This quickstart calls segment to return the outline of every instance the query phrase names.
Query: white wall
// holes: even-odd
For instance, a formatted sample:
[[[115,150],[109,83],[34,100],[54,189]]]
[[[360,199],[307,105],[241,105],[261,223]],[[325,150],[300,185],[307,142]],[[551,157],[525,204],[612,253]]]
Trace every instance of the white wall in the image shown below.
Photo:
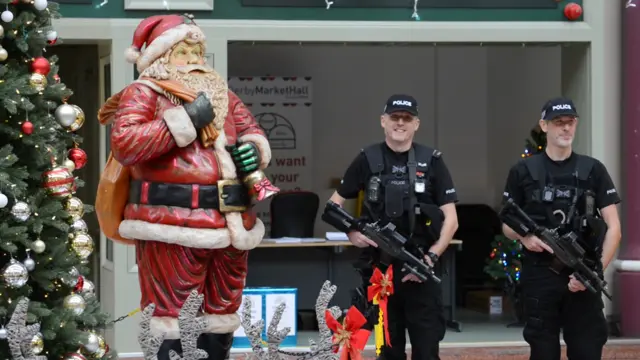
[[[518,159],[530,130],[536,123],[541,106],[548,98],[560,95],[561,84],[560,47],[414,45],[410,46],[358,45],[230,44],[228,52],[228,76],[312,76],[314,91],[313,136],[314,156],[313,172],[318,193],[323,201],[330,196],[329,179],[341,176],[361,147],[382,139],[379,117],[387,97],[396,92],[408,93],[417,98],[421,111],[421,126],[416,140],[441,150],[452,174],[462,203],[484,203],[494,206],[498,204],[508,169]],[[319,235],[328,228],[319,220],[316,226]]]

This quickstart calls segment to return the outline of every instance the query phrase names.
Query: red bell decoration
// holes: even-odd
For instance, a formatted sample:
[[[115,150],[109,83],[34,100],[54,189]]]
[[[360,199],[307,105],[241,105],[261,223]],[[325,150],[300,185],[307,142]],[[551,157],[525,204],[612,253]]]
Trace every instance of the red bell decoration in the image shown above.
[[[49,73],[51,66],[49,62],[46,58],[42,57],[39,57],[34,59],[31,65],[31,68],[32,72],[44,75],[45,77]]]
[[[21,130],[24,134],[29,135],[30,135],[33,133],[34,127],[33,123],[32,123],[29,121],[25,121],[21,126]]]
[[[86,165],[87,161],[87,155],[85,151],[77,147],[74,148],[69,150],[68,154],[68,158],[74,162],[76,170],[80,169]]]
[[[570,21],[574,21],[579,19],[581,17],[582,13],[582,7],[578,4],[573,2],[566,5],[564,10],[564,14],[566,18]]]

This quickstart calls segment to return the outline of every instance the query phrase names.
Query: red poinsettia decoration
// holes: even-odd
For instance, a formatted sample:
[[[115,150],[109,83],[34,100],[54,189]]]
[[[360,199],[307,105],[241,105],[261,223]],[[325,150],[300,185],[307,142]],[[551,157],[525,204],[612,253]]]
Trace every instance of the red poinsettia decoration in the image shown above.
[[[387,346],[391,347],[390,336],[388,330],[388,315],[387,311],[388,297],[394,293],[393,284],[393,271],[392,266],[389,266],[384,275],[378,268],[374,268],[374,272],[370,280],[371,285],[368,288],[368,301],[372,301],[377,298],[380,310],[382,313],[384,321],[384,326],[385,342]]]
[[[362,360],[362,353],[370,335],[370,331],[361,328],[368,322],[363,314],[353,306],[347,311],[342,324],[335,319],[327,309],[325,314],[327,326],[333,333],[333,343],[338,345],[336,352],[342,347],[340,360]]]

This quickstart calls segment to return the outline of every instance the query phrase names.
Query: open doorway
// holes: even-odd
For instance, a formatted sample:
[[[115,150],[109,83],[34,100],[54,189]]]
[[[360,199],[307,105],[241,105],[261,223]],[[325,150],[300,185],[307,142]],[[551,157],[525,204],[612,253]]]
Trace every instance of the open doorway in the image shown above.
[[[421,116],[416,141],[440,150],[452,175],[460,201],[458,208],[460,227],[455,237],[463,242],[461,251],[456,251],[455,278],[451,272],[443,279],[445,305],[455,309],[449,319],[463,323],[462,333],[449,329],[444,342],[522,341],[521,329],[507,326],[517,322],[512,298],[503,293],[504,278],[496,279],[484,270],[493,250],[492,244],[501,231],[497,213],[509,168],[520,159],[532,129],[536,126],[544,101],[570,91],[580,85],[585,72],[586,52],[575,51],[576,67],[566,66],[566,47],[561,44],[431,44],[405,43],[272,43],[237,42],[228,44],[228,72],[230,88],[238,90],[240,97],[258,111],[274,101],[272,95],[289,91],[286,82],[305,80],[312,89],[311,108],[299,126],[310,129],[304,141],[296,128],[296,139],[311,145],[304,170],[296,167],[297,173],[309,173],[313,181],[298,186],[317,193],[323,204],[335,189],[334,184],[363,147],[384,139],[378,120],[386,99],[393,93],[408,93],[418,100]],[[298,289],[297,308],[302,312],[313,309],[315,297],[327,274],[341,274],[332,280],[340,289],[334,298],[335,304],[347,309],[350,303],[349,291],[358,285],[352,264],[358,253],[357,249],[348,248],[334,256],[305,245],[297,248],[289,244],[277,252],[270,249],[255,249],[250,258],[247,286],[289,287]],[[324,238],[327,231],[335,231],[320,220],[318,214],[314,236]],[[299,333],[298,344],[303,346],[309,335]],[[260,89],[261,97],[257,97],[245,89]]]

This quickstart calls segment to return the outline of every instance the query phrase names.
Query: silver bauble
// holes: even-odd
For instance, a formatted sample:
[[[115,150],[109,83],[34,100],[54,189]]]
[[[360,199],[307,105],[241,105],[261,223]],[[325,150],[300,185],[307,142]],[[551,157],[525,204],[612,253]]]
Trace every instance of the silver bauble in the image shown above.
[[[28,270],[25,265],[19,262],[12,258],[7,265],[3,268],[2,273],[2,277],[5,283],[9,286],[15,288],[19,288],[25,285],[28,281],[29,277]]]
[[[36,253],[39,254],[44,252],[46,248],[46,244],[40,239],[36,239],[31,245],[31,249]]]
[[[66,285],[71,287],[75,287],[77,284],[80,276],[79,272],[76,267],[72,267],[69,271],[67,275],[63,276],[61,280]]]
[[[17,201],[13,206],[11,210],[12,215],[18,220],[21,221],[25,221],[29,218],[31,214],[31,210],[29,206],[26,202],[21,201]]]
[[[71,126],[76,120],[77,114],[76,109],[72,106],[68,104],[63,104],[58,106],[55,112],[55,116],[56,120],[62,127],[67,128]]]
[[[71,225],[71,228],[74,232],[79,233],[87,233],[88,231],[88,227],[86,223],[83,219],[75,219]]]
[[[65,297],[63,304],[64,308],[72,311],[76,315],[81,315],[84,311],[86,307],[86,302],[83,297],[79,295],[74,293]]]
[[[83,285],[81,290],[80,291],[82,295],[85,299],[89,299],[93,297],[95,297],[95,285],[89,280],[84,277],[83,278]]]
[[[8,338],[8,331],[3,327],[1,327],[0,330],[0,340],[3,340]]]
[[[100,347],[100,339],[97,334],[91,332],[91,333],[88,334],[88,338],[86,343],[84,344],[84,348],[91,354],[92,354],[98,351]]]
[[[35,268],[35,262],[32,258],[28,257],[28,258],[24,260],[24,264],[28,271],[33,271]]]

